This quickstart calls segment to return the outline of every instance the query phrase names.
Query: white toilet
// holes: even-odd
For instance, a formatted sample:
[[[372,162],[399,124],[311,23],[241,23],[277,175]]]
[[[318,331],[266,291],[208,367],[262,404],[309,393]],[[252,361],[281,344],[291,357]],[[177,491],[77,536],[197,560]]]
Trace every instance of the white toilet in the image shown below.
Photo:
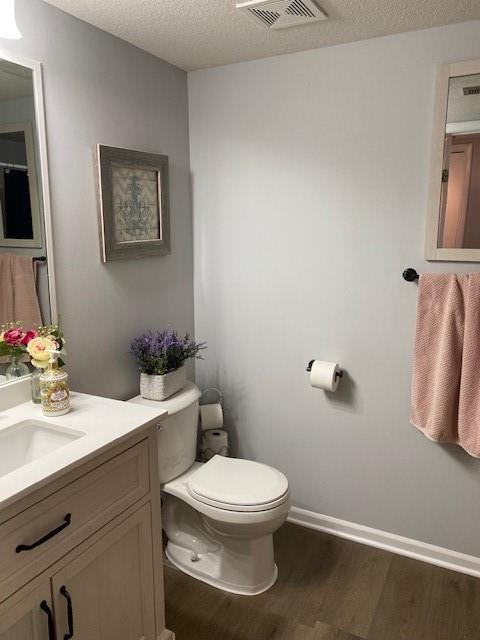
[[[166,401],[161,402],[148,400],[138,396],[129,401],[168,411],[168,417],[163,420],[158,433],[158,453],[162,500],[163,527],[168,539],[166,555],[173,564],[186,573],[225,591],[246,595],[256,595],[266,590],[274,584],[277,577],[277,568],[274,560],[272,535],[285,521],[289,507],[288,481],[282,473],[264,464],[246,460],[216,456],[204,464],[195,462],[197,443],[198,410],[200,391],[193,383],[187,383],[186,387]]]

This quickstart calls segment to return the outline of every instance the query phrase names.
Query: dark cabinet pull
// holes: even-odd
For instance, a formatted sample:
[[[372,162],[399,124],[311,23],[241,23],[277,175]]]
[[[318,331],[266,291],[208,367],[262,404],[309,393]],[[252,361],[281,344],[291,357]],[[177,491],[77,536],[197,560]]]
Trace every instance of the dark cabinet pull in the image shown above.
[[[71,595],[70,594],[64,585],[60,589],[61,596],[64,596],[67,602],[67,614],[68,632],[64,636],[64,640],[70,640],[73,636],[74,633],[73,628],[73,611]]]
[[[63,530],[70,525],[71,521],[71,514],[67,513],[64,518],[64,522],[59,526],[45,535],[41,538],[33,543],[29,545],[21,544],[16,547],[16,553],[19,553],[23,551],[28,551],[33,549],[41,545],[49,540],[58,534]]]
[[[46,613],[48,621],[48,636],[49,640],[55,640],[55,632],[53,614],[45,599],[40,604],[40,609]]]

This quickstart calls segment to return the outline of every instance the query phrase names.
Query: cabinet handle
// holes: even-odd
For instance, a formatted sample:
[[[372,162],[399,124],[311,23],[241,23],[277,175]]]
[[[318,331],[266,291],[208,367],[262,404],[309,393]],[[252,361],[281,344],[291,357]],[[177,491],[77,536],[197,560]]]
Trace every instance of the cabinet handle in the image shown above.
[[[71,514],[67,513],[64,518],[64,522],[59,526],[53,530],[46,534],[41,538],[29,545],[21,544],[16,547],[16,553],[19,553],[23,551],[28,551],[33,549],[41,545],[49,540],[58,534],[64,529],[70,525],[71,521]]]
[[[64,585],[60,589],[61,596],[64,596],[67,602],[67,614],[68,632],[64,636],[64,640],[70,640],[73,636],[74,633],[73,628],[73,611],[71,595],[70,594]]]
[[[45,599],[40,604],[40,609],[46,613],[48,621],[48,636],[49,640],[55,640],[55,630],[54,625],[53,614]]]

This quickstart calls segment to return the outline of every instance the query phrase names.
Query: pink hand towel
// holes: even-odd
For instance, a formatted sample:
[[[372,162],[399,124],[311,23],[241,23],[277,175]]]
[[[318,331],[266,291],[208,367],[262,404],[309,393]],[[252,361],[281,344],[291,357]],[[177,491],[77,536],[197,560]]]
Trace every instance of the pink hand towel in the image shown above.
[[[15,310],[14,305],[15,301],[15,297],[12,278],[12,272],[11,263],[13,254],[7,253],[0,253],[0,324],[2,324],[13,321],[15,318]]]
[[[32,329],[42,324],[42,320],[36,287],[36,266],[31,257],[6,253],[0,253],[0,324],[15,321],[20,321],[25,329]]]
[[[468,275],[468,285],[465,303],[465,324],[459,399],[458,424],[458,442],[467,452],[476,457],[480,457],[480,273],[473,273]]]
[[[457,443],[473,456],[480,457],[480,274],[426,274],[420,276],[416,335],[412,384],[412,409],[411,422],[429,438],[435,441]]]

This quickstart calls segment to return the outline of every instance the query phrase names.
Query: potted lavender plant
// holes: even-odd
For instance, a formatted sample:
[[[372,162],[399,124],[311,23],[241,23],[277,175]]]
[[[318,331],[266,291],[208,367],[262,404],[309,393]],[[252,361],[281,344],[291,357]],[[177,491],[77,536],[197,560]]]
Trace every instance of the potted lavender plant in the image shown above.
[[[136,358],[140,376],[140,390],[143,398],[155,400],[165,400],[185,386],[186,382],[186,376],[185,361],[191,358],[201,359],[200,351],[206,348],[206,343],[197,343],[187,334],[181,339],[175,330],[168,328],[155,332],[151,331],[135,338],[131,344],[131,352]]]

